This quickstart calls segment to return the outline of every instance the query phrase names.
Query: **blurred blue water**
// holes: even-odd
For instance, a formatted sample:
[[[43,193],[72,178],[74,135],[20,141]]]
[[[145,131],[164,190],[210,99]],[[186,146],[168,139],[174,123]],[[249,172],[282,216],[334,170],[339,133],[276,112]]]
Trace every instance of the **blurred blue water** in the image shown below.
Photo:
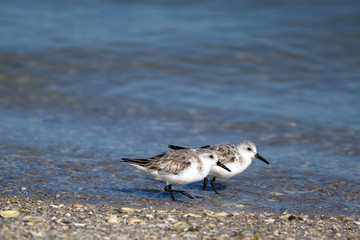
[[[126,156],[150,156],[166,150],[167,143],[197,146],[209,144],[236,143],[244,139],[250,139],[257,143],[260,154],[270,161],[272,165],[266,166],[255,160],[252,166],[242,174],[231,179],[219,181],[219,187],[223,193],[221,203],[229,207],[249,206],[256,209],[284,210],[352,212],[360,208],[359,169],[360,142],[359,79],[360,51],[357,46],[360,39],[360,17],[357,12],[360,6],[358,1],[297,2],[279,1],[208,1],[204,2],[130,1],[15,1],[0,1],[0,184],[3,193],[11,193],[23,186],[44,191],[77,193],[89,196],[102,196],[111,202],[115,199],[140,199],[168,200],[168,195],[160,191],[163,187],[162,182],[155,188],[151,179],[136,172],[129,166],[120,163],[119,158]],[[210,192],[201,192],[196,183],[186,187],[204,200],[204,204],[220,204]]]

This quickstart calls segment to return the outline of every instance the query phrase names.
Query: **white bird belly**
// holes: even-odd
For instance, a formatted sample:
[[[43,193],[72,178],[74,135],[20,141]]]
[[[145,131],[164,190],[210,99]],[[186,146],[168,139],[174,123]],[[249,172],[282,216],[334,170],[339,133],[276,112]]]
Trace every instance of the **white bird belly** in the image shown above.
[[[234,176],[242,172],[249,166],[251,162],[245,164],[241,164],[237,161],[233,162],[224,164],[232,171],[230,172],[218,166],[213,166],[211,169],[209,174],[214,176],[218,178],[229,178]]]
[[[159,174],[154,178],[161,181],[167,182],[167,184],[183,185],[188,184],[194,182],[200,181],[205,178],[208,174],[210,169],[204,169],[200,172],[196,165],[197,164],[191,164],[188,168],[176,174],[165,172],[159,172]]]

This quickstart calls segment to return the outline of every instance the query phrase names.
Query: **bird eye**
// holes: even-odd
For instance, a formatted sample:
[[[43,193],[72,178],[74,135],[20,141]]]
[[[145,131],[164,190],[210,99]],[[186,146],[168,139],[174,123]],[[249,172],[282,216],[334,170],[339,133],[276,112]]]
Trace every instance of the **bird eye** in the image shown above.
[[[249,151],[253,150],[249,147],[246,149]]]
[[[213,159],[215,157],[212,155],[208,156]]]

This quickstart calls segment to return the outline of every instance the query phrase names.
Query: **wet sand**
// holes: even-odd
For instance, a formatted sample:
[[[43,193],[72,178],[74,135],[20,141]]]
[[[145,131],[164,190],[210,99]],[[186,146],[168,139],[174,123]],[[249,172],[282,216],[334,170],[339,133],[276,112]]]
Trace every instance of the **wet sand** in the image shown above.
[[[314,213],[310,214],[284,212],[264,212],[242,211],[226,212],[219,209],[198,209],[191,201],[183,200],[160,205],[156,202],[132,203],[120,203],[116,205],[92,204],[81,202],[63,201],[59,196],[43,200],[35,196],[30,197],[3,195],[0,199],[0,239],[11,239],[37,238],[46,239],[289,239],[359,239],[360,233],[360,216],[354,215],[342,215]]]

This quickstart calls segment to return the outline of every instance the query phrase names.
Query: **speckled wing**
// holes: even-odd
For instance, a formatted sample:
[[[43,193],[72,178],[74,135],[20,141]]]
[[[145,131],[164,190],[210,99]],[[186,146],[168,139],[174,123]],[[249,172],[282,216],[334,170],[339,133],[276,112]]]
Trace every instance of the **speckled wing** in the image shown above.
[[[224,164],[236,161],[237,151],[236,146],[232,144],[229,144],[225,145],[215,145],[211,146],[208,148],[216,153],[220,162],[224,163]]]
[[[232,144],[228,144],[224,145],[211,145],[213,146],[208,145],[198,148],[201,149],[208,149],[213,151],[217,154],[219,161],[225,164],[228,163],[236,161],[237,151],[236,146]],[[174,150],[180,150],[189,149],[191,148],[174,145],[168,145],[168,147]]]
[[[179,151],[175,151],[167,152],[163,154],[150,158],[151,161],[146,165],[147,168],[169,173],[177,174],[185,169],[190,166],[191,162],[191,158],[194,157],[192,153],[188,151],[187,151],[177,150]]]

